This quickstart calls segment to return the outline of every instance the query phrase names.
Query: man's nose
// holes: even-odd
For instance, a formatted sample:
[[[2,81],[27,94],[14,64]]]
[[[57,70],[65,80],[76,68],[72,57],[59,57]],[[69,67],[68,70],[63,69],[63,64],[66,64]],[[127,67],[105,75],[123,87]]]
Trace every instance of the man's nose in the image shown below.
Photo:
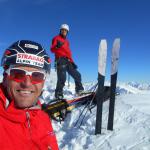
[[[23,86],[28,87],[32,85],[32,83],[31,79],[29,75],[28,75],[26,76],[25,77],[25,78],[23,82],[21,82]]]

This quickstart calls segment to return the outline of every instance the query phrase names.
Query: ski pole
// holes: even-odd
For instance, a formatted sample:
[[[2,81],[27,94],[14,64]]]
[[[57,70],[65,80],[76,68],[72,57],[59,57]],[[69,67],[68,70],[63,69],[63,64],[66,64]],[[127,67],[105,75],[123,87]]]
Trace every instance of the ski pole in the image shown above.
[[[68,72],[68,89],[70,86],[70,76]]]

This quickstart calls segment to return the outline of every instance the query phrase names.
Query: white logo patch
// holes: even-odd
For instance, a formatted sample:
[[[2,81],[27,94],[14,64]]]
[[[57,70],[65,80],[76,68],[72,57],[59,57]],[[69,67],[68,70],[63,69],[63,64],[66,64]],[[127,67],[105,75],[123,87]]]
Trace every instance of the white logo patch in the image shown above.
[[[25,44],[25,45],[26,48],[30,48],[38,50],[38,46],[36,45],[29,44]]]
[[[18,53],[17,56],[16,63],[21,64],[25,64],[39,67],[43,68],[44,64],[44,58],[42,57],[37,56],[32,54],[22,53]]]

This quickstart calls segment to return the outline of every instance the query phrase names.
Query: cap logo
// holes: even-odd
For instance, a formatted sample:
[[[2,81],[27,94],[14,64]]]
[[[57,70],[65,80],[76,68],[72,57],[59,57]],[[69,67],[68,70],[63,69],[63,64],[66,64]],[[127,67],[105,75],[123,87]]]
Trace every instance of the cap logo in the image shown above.
[[[38,46],[36,45],[29,44],[25,44],[25,45],[26,48],[30,48],[38,50]]]
[[[16,63],[20,64],[24,64],[28,65],[35,66],[43,68],[44,64],[44,58],[42,57],[31,54],[23,53],[19,53],[17,54]]]

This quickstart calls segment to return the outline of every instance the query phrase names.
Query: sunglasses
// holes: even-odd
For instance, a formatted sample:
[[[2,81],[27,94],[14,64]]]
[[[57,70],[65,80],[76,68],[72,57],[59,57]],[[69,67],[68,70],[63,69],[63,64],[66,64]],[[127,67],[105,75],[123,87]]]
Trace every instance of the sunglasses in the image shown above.
[[[10,68],[5,71],[9,76],[10,79],[15,81],[18,82],[23,82],[26,78],[26,76],[30,75],[29,76],[31,80],[32,84],[37,84],[43,82],[46,78],[46,73],[43,71],[28,71],[18,68]]]

